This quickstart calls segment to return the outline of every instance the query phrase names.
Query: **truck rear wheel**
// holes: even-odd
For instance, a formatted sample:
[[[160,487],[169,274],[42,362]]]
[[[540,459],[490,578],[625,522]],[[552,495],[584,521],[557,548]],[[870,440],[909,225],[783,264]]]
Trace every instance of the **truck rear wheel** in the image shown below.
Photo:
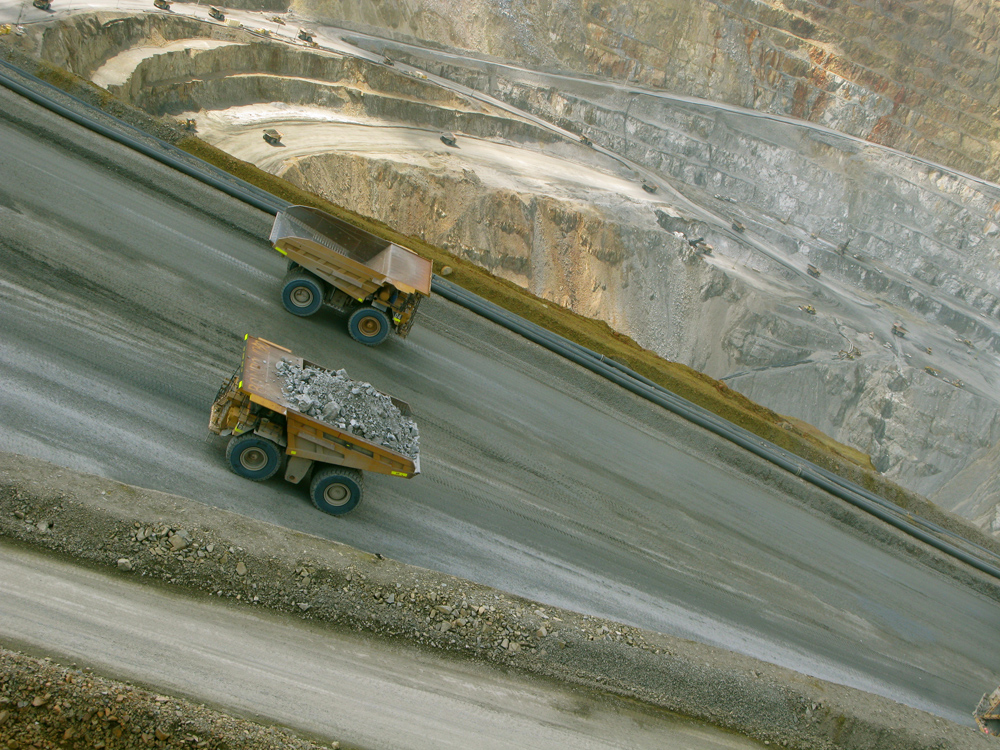
[[[364,489],[363,475],[360,470],[349,468],[328,466],[314,471],[310,487],[310,493],[313,504],[319,510],[334,515],[343,515],[354,509],[362,500]]]
[[[369,346],[374,346],[384,342],[390,331],[390,324],[388,316],[380,309],[369,307],[362,307],[351,314],[348,323],[348,329],[352,338],[359,342]]]
[[[253,481],[263,481],[271,478],[278,472],[281,466],[283,453],[280,447],[274,442],[253,433],[247,433],[231,438],[227,447],[226,456],[231,468],[236,474]]]
[[[288,272],[284,278],[282,292],[282,301],[286,310],[293,314],[304,317],[312,315],[318,311],[322,305],[324,289],[322,281],[304,269],[298,268]]]

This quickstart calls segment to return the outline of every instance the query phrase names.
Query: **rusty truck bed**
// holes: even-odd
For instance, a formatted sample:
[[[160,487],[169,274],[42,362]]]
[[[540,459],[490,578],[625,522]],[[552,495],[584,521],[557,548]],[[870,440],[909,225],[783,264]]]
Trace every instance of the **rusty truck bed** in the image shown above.
[[[429,296],[431,292],[432,263],[409,250],[363,230],[317,209],[304,206],[292,206],[278,212],[271,230],[270,241],[273,246],[297,263],[319,274],[331,277],[354,290],[354,298],[363,298],[375,292],[387,281],[402,291]]]

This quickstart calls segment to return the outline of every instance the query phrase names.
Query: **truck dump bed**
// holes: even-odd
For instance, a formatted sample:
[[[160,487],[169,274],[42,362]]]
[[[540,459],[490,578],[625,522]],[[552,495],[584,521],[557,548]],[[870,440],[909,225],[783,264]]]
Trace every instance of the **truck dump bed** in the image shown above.
[[[295,365],[327,370],[295,356],[287,349],[260,338],[246,336],[243,362],[226,392],[220,395],[212,411],[210,430],[222,434],[228,421],[236,421],[238,415],[231,414],[239,400],[231,397],[234,392],[246,394],[250,401],[286,417],[287,455],[305,459],[409,478],[420,473],[419,455],[412,459],[402,454],[299,412],[282,391],[283,380],[275,368],[283,359]],[[405,417],[411,414],[409,404],[388,396]]]
[[[993,736],[1000,736],[1000,688],[998,688],[990,694],[984,695],[974,712],[973,715],[977,725],[983,733]]]
[[[304,206],[292,206],[277,213],[270,235],[271,244],[295,262],[327,279],[357,299],[367,298],[387,282],[404,292],[429,296],[431,292],[432,263],[409,250],[363,230],[317,209]]]

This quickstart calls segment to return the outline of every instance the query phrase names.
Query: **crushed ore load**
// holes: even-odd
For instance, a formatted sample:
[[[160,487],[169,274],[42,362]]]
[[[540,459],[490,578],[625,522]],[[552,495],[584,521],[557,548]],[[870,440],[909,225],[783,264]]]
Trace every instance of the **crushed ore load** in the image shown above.
[[[401,413],[388,396],[378,391],[370,383],[353,381],[342,368],[335,372],[313,367],[301,367],[283,358],[276,366],[276,371],[284,382],[282,390],[289,402],[297,411],[413,459],[417,457],[419,450],[419,431],[415,422]]]

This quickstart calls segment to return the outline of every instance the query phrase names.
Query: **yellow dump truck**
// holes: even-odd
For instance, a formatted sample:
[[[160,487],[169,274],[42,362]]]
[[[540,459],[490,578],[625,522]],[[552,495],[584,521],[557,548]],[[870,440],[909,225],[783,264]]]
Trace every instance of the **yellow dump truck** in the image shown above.
[[[348,316],[348,331],[355,340],[370,346],[382,343],[392,329],[403,338],[410,332],[420,300],[431,293],[432,263],[408,249],[388,241],[317,209],[304,206],[292,206],[277,212],[269,238],[273,247],[288,258],[288,272],[283,281],[282,300],[285,309],[298,316],[314,315],[324,304]]]
[[[405,478],[412,478],[420,473],[419,452],[409,456],[384,444],[359,435],[353,425],[341,427],[327,420],[310,416],[300,410],[302,404],[288,394],[287,377],[281,374],[289,369],[308,372],[305,380],[315,379],[324,374],[335,377],[341,375],[295,356],[287,349],[266,340],[247,335],[241,364],[232,377],[223,384],[212,405],[209,428],[212,433],[230,438],[226,453],[228,464],[236,474],[254,481],[263,481],[271,478],[284,468],[284,480],[297,484],[311,474],[309,491],[313,504],[320,510],[335,515],[347,514],[360,503],[364,493],[363,470]],[[386,407],[390,401],[402,418],[412,423],[410,405],[368,387],[376,402]],[[348,381],[352,390],[361,390],[355,381]]]
[[[974,718],[979,729],[985,734],[993,736],[1000,736],[1000,688],[998,688],[991,693],[983,696],[973,713]]]

